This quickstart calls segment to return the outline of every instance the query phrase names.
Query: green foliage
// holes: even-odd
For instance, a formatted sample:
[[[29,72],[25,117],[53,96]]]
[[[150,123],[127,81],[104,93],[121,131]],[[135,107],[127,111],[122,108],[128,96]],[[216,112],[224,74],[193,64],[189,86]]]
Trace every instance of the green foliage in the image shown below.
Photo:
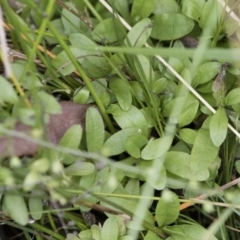
[[[220,107],[212,118],[209,125],[210,135],[213,142],[216,146],[220,146],[224,141],[226,139],[228,123],[228,119],[226,113],[224,109]]]
[[[61,139],[59,143],[59,146],[65,147],[73,149],[78,149],[82,136],[82,127],[78,125],[73,125],[66,131],[64,135]],[[75,162],[75,157],[69,154],[61,153],[60,152],[59,157],[63,163],[68,164]]]
[[[100,1],[52,1],[40,1],[38,5],[33,1],[21,0],[18,12],[11,3],[3,0],[4,21],[9,32],[9,46],[15,55],[9,64],[1,50],[2,64],[0,82],[0,188],[2,223],[19,229],[27,239],[38,232],[37,238],[44,236],[56,239],[83,240],[159,240],[166,239],[170,240],[237,239],[237,235],[231,230],[238,227],[239,186],[232,186],[230,182],[240,174],[240,154],[239,141],[234,134],[239,133],[240,93],[240,65],[231,51],[232,46],[239,52],[240,29],[237,22],[217,1],[177,0],[108,0],[114,12],[109,11]],[[188,203],[188,198],[197,197],[201,194],[201,198],[209,196],[208,201],[199,203],[204,207],[193,208],[189,211],[181,211],[185,205],[181,201]],[[83,109],[62,107],[62,100],[82,105]],[[3,77],[7,63],[11,68],[10,79]],[[223,193],[217,188],[228,183],[232,188]],[[227,2],[233,13],[237,11],[237,6],[231,0]],[[218,201],[229,207],[229,216],[222,208]],[[197,48],[191,51],[186,47],[192,47],[192,42],[199,43]],[[126,29],[118,13],[132,28]],[[232,122],[236,132],[232,133],[228,128]],[[102,219],[93,210],[106,214]],[[158,52],[161,56],[160,61],[154,56]],[[216,55],[208,55],[215,51]],[[54,131],[54,139],[50,133]]]
[[[150,35],[152,30],[152,27],[151,20],[147,18],[144,18],[133,26],[133,27],[128,33],[125,39],[124,38],[124,42],[126,46],[139,47],[143,46],[146,42]]]
[[[137,22],[144,18],[148,17],[152,12],[154,8],[155,2],[154,0],[147,1],[141,0],[134,0],[131,12],[131,17],[135,23],[136,22]]]
[[[193,79],[193,84],[196,86],[200,84],[203,84],[213,79],[217,74],[220,68],[221,64],[218,62],[209,62],[205,63],[200,66],[199,67],[195,76],[194,81]]]
[[[240,99],[239,94],[240,88],[236,88],[232,90],[227,94],[226,99],[226,105],[229,106],[240,103]]]
[[[104,223],[103,227],[101,231],[101,237],[102,239],[111,240],[111,239],[116,240],[118,239],[118,228],[117,223],[114,218],[108,218]]]
[[[179,13],[166,13],[157,15],[155,15],[152,19],[154,27],[151,36],[156,39],[167,40],[173,40],[182,37],[186,35],[192,30],[194,26],[194,22],[190,19],[184,15]]]
[[[3,203],[9,216],[20,225],[26,225],[28,222],[28,212],[26,204],[24,200],[23,196],[15,194],[8,193],[4,195]]]
[[[161,138],[152,140],[152,138],[141,152],[141,157],[145,160],[151,160],[157,158],[161,156],[165,153],[167,152],[170,147],[172,142],[172,138],[170,137],[163,137]]]
[[[43,202],[41,198],[37,197],[33,197],[29,199],[29,209],[31,216],[34,220],[40,220],[42,216],[43,206]]]
[[[205,239],[202,237],[208,236],[208,239],[214,240],[218,239],[210,234],[208,235],[207,231],[205,229],[198,225],[194,225],[184,224],[182,225],[176,225],[172,227],[167,227],[166,230],[170,232],[171,235],[172,236],[167,239],[169,240],[173,240],[177,238],[177,239],[181,240],[185,239],[190,240],[194,239],[198,240]]]
[[[129,84],[128,84],[123,80],[119,78],[117,79],[112,79],[110,83],[109,87],[116,96],[116,98],[121,108],[126,111],[131,107],[132,101],[132,96],[130,91]]]
[[[77,162],[73,164],[68,166],[69,167],[66,167],[64,171],[67,176],[83,176],[91,174],[93,171],[94,173],[94,165],[92,163],[84,162]]]
[[[86,132],[87,150],[90,152],[97,152],[101,150],[104,142],[104,124],[101,116],[99,112],[96,108],[89,108],[86,115]]]
[[[217,156],[219,149],[219,147],[215,146],[212,141],[208,130],[202,129],[201,128],[198,132],[196,137],[194,143],[192,150],[190,164],[191,170],[193,174],[196,174],[197,172],[201,172],[206,170],[213,161],[214,161]]]
[[[1,97],[0,101],[2,102],[6,102],[13,103],[17,102],[18,98],[17,95],[9,82],[1,76],[0,77],[1,90],[0,91]]]
[[[100,42],[102,41],[107,44],[116,42],[124,37],[125,33],[124,29],[120,22],[117,19],[113,18],[107,18],[96,26],[94,29],[92,33],[92,38],[96,41]],[[116,29],[120,30],[116,32],[115,29]]]
[[[191,155],[188,154],[183,152],[168,152],[165,161],[165,166],[168,171],[182,178],[188,179],[191,180],[203,181],[208,179],[209,175],[209,173],[207,169],[204,171],[202,171],[195,173],[194,174],[190,168],[191,160]]]
[[[103,146],[103,150],[105,155],[110,156],[119,155],[117,154],[123,153],[126,149],[125,142],[126,140],[129,136],[138,134],[141,135],[141,129],[140,131],[135,127],[131,127],[129,128],[128,128],[121,130],[114,134],[106,140]]]
[[[61,107],[58,103],[54,97],[42,91],[39,91],[37,94],[38,100],[39,98],[39,103],[43,108],[46,113],[56,114],[61,112]]]
[[[205,4],[203,1],[193,0],[183,0],[182,3],[182,12],[187,16],[195,20],[195,21],[199,21],[202,15],[203,8]]]
[[[170,191],[166,190],[164,190],[162,194],[162,198],[158,201],[156,209],[156,218],[158,225],[162,227],[163,226],[168,225],[172,223],[177,220],[179,213],[179,201],[178,196],[174,193]]]
[[[136,214],[136,218],[137,217],[141,216],[142,212],[135,212],[138,206],[138,203],[131,201],[127,199],[120,198],[114,197],[109,197],[109,203],[105,203],[103,200],[101,203],[101,205],[106,207],[109,206],[110,208],[111,204],[112,204],[118,207],[124,206],[124,207],[129,214],[131,214],[130,216],[134,214]],[[153,224],[154,222],[154,218],[152,214],[151,214],[149,210],[145,209],[143,209],[144,217],[144,221],[148,223]],[[139,225],[139,227],[136,225],[137,228],[141,227]]]

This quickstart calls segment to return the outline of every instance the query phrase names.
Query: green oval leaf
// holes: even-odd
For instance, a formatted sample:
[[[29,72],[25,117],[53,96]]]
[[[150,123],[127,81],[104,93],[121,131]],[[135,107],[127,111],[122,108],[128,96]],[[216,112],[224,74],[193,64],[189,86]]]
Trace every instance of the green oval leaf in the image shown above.
[[[143,150],[142,149],[141,155],[142,159],[147,160],[151,160],[155,159],[159,157],[165,153],[167,152],[171,145],[173,139],[171,138],[173,137],[164,137],[153,140],[150,140]]]
[[[77,47],[81,49],[83,47],[81,46],[86,46],[90,47],[93,46],[91,47],[97,46],[97,44],[83,34],[79,33],[74,33],[70,35],[69,38],[70,43],[75,47]],[[96,55],[96,52],[95,53]]]
[[[203,171],[193,174],[190,168],[190,163],[191,157],[189,154],[182,152],[178,152],[172,151],[167,153],[166,158],[164,164],[165,168],[170,172],[182,178],[183,178],[195,181],[203,181],[207,180],[209,176],[209,172],[207,169]]]
[[[178,3],[174,0],[158,0],[155,2],[155,6],[153,12],[155,14],[171,13],[175,13],[179,11],[179,7]]]
[[[240,103],[240,88],[236,88],[232,90],[227,94],[226,99],[226,105],[228,106]]]
[[[194,100],[191,104],[185,107],[178,118],[178,123],[179,127],[182,127],[187,125],[191,123],[194,119],[197,113],[199,106],[199,102],[198,100]]]
[[[40,91],[37,94],[38,98],[40,101],[41,105],[43,108],[45,113],[58,114],[62,112],[61,107],[57,100],[51,95],[47,94],[46,92]]]
[[[163,164],[164,159],[165,160],[164,156],[161,157],[153,160],[154,161],[149,161],[139,160],[139,165],[138,163],[139,168],[144,174],[144,178],[145,180],[153,189],[160,190],[164,189],[166,186],[167,179],[167,175],[166,170]]]
[[[28,71],[24,78],[22,80],[21,77],[22,75],[25,70],[24,71],[26,64],[27,66],[27,61],[21,60],[17,60],[19,61],[16,61],[11,64],[10,63],[12,72],[17,79],[19,80],[21,79],[20,85],[25,89],[37,90],[35,89],[43,86],[43,85],[40,80],[44,77],[39,73],[36,73],[34,68],[31,67],[33,66],[28,66]],[[0,95],[2,95],[1,92]],[[3,89],[5,89],[4,87]]]
[[[176,59],[178,58],[170,57],[168,61],[168,63],[176,72],[181,73],[184,69],[185,67],[182,61],[183,60]],[[175,77],[169,69],[167,69],[167,75],[169,75],[169,74]]]
[[[127,128],[119,131],[108,138],[104,144],[102,149],[103,153],[107,156],[112,156],[117,155],[125,151],[126,151],[125,143],[127,138],[132,135],[139,134],[141,134],[141,129],[139,132],[139,128],[135,128],[131,127],[133,128]]]
[[[180,130],[179,133],[180,136],[183,141],[189,144],[194,144],[195,139],[197,135],[197,131],[192,129],[186,128],[184,128]]]
[[[35,186],[41,182],[41,175],[38,173],[33,171],[29,171],[25,177],[24,181],[23,182],[23,187],[24,191],[29,191],[33,190]]]
[[[217,147],[221,145],[224,141],[226,137],[227,133],[228,125],[228,120],[225,109],[220,107],[212,117],[210,122],[209,129],[211,138],[213,142]]]
[[[143,217],[144,221],[145,221],[153,225],[154,225],[154,218],[150,211],[147,209],[142,209],[142,212],[136,212],[136,208],[137,209],[139,204],[135,202],[131,201],[127,199],[115,197],[108,197],[108,203],[101,201],[100,205],[113,209],[120,210],[116,208],[118,207],[117,206],[125,207],[124,208],[137,217]],[[115,204],[115,206],[113,205],[111,205],[111,203]],[[143,211],[144,213],[145,216],[143,216]],[[134,222],[134,219],[133,220]]]
[[[0,76],[0,102],[4,102],[15,103],[18,101],[18,97],[12,86],[4,77]]]
[[[191,224],[181,224],[183,225],[179,225],[184,231],[187,237],[188,237],[192,238],[190,239],[203,240],[204,236],[208,236],[208,240],[219,240],[216,237],[211,234],[209,234],[209,230],[202,227],[202,226],[195,224],[189,225]]]
[[[81,125],[73,125],[65,132],[59,143],[59,146],[65,147],[67,148],[78,149],[82,138],[82,129]],[[76,157],[70,154],[64,153],[59,153],[59,158],[62,159],[62,163],[66,164],[70,164],[74,162],[75,162]]]
[[[113,114],[113,117],[114,119],[122,129],[131,127],[135,127],[140,129],[142,130],[144,135],[147,135],[148,124],[146,119],[142,112],[137,108],[132,105],[131,105],[130,109],[126,111],[119,109],[118,113],[117,114]]]
[[[28,223],[28,212],[26,204],[24,198],[19,194],[14,194],[6,193],[4,197],[4,203],[9,214],[11,218],[19,224],[24,226],[25,225]]]
[[[73,164],[66,167],[64,171],[67,176],[83,176],[91,174],[95,170],[95,166],[92,163],[79,161]]]
[[[145,83],[149,84],[153,82],[154,76],[154,72],[148,59],[148,58],[142,55],[137,55],[135,59],[134,57],[134,64],[137,72],[139,76],[143,81]]]
[[[39,158],[41,159],[37,159],[34,161],[32,163],[29,167],[30,171],[33,171],[37,173],[43,173],[48,171],[49,167],[50,163],[49,165],[49,160],[46,158]]]
[[[240,160],[238,160],[235,162],[235,166],[238,173],[240,173]]]
[[[117,240],[132,240],[134,239],[130,236],[129,236],[126,235],[121,237]],[[159,240],[159,238],[157,239],[158,240]],[[155,239],[151,239],[154,240],[155,240]]]
[[[90,152],[99,152],[103,146],[105,135],[104,125],[101,114],[99,112],[95,107],[89,107],[86,114],[86,134],[87,150]]]
[[[151,231],[148,231],[144,238],[144,240],[161,240],[161,238],[155,233]],[[129,240],[132,240],[134,239],[130,238]],[[125,239],[118,239],[121,240],[125,240]],[[129,239],[126,239],[126,240],[127,240]]]
[[[163,111],[162,113],[164,117],[175,117],[179,116],[181,112],[183,109],[184,105],[186,101],[186,97],[179,97],[172,99],[172,100],[165,104],[164,109],[163,107]]]
[[[172,223],[177,220],[177,219],[179,215],[179,201],[178,197],[175,193],[168,190],[164,190],[161,198],[158,202],[156,208],[156,220],[158,224],[159,227],[161,227]]]
[[[224,11],[225,11],[219,2],[214,0],[208,0],[205,4],[202,12],[201,17],[199,21],[199,26],[203,29],[208,29],[209,33],[208,32],[209,36],[210,36],[215,34],[222,20],[222,16],[224,15]]]
[[[34,220],[38,220],[41,219],[42,215],[43,207],[43,203],[41,198],[35,197],[31,197],[29,200],[29,209],[31,216]]]
[[[212,91],[213,83],[212,81],[209,81],[206,83],[198,85],[198,87],[196,88],[198,92],[203,93],[212,93],[213,89]]]
[[[198,67],[195,78],[194,77],[193,84],[195,86],[205,83],[213,79],[218,73],[221,66],[221,63],[217,62],[207,62]]]
[[[101,228],[97,225],[93,225],[91,226],[92,238],[95,240],[101,240],[101,232],[102,228]]]
[[[193,20],[180,13],[163,13],[165,14],[160,14],[156,15],[152,18],[154,27],[152,31],[151,37],[161,40],[172,40],[177,39],[186,35],[193,29],[194,25],[194,24]]]
[[[105,58],[102,56],[94,54],[95,55],[85,56],[83,61],[82,64],[81,64],[87,75],[91,78],[98,78],[105,77],[110,73],[111,69],[111,67]]]
[[[112,43],[122,39],[124,37],[125,33],[125,31],[120,21],[116,18],[110,17],[112,18],[109,18],[105,19],[98,24],[94,29],[92,33],[92,36],[95,41],[107,43]]]
[[[170,189],[184,189],[187,184],[188,180],[178,176],[168,171],[167,172],[167,178],[166,187]]]
[[[182,0],[182,12],[187,16],[193,19],[198,22],[199,21],[202,14],[203,9],[205,4],[205,1],[193,0]]]
[[[131,178],[127,183],[125,187],[125,190],[128,191],[129,194],[135,195],[139,195],[140,193],[140,183],[138,179],[135,179]],[[139,200],[134,199],[133,201],[137,202]]]
[[[149,1],[141,0],[134,0],[133,3],[131,11],[131,18],[132,18],[134,22],[140,22],[138,21],[149,16],[153,10],[154,9],[155,1],[156,0],[147,0]]]
[[[236,31],[238,27],[238,25],[237,21],[231,18],[226,20],[223,23],[222,27],[222,31],[224,31],[227,37],[231,36]]]
[[[76,90],[74,94],[73,101],[75,103],[81,104],[85,104],[87,101],[89,97],[90,93],[87,87],[82,87],[84,88],[80,88]]]
[[[81,231],[78,235],[79,237],[77,240],[79,240],[80,237],[81,240],[83,239],[86,240],[92,240],[93,238],[92,237],[92,233],[90,229],[85,230]],[[75,234],[74,236],[76,237]],[[66,240],[68,240],[67,238]],[[75,240],[77,239],[73,239]]]
[[[168,117],[179,117],[180,119],[181,114],[184,114],[185,111],[185,114],[186,120],[188,120],[189,107],[190,107],[195,104],[195,111],[198,107],[198,101],[194,99],[189,95],[190,96],[177,97],[173,99],[166,104],[165,105],[162,112],[163,116]],[[182,119],[184,116],[184,115],[182,115]],[[182,120],[184,120],[183,118]]]
[[[167,79],[165,78],[161,78],[157,80],[156,80],[153,85],[153,89],[154,93],[159,94],[164,90],[167,84]]]
[[[118,239],[118,235],[119,231],[117,222],[116,222],[115,218],[111,217],[109,218],[105,221],[103,226],[101,230],[101,235],[102,239],[109,240],[116,240]]]
[[[116,94],[116,99],[117,97],[118,102],[122,109],[126,111],[130,109],[132,102],[132,97],[130,89],[130,87],[127,82],[119,78],[115,78],[117,79],[112,79],[109,86],[112,91]]]
[[[130,47],[132,46],[141,47],[145,44],[147,40],[150,36],[152,29],[152,24],[150,19],[147,18],[142,20],[132,27],[132,28],[127,35],[127,36],[124,41],[125,45]]]
[[[147,145],[148,140],[145,136],[141,135],[137,134],[139,135],[133,135],[129,136],[126,140],[125,145],[127,151],[132,157],[136,158],[140,158],[141,156],[141,149],[146,143]]]
[[[69,58],[68,54],[64,51],[62,51],[55,58],[51,60],[52,65],[56,68],[57,72],[59,72],[64,76],[65,76],[75,71],[76,69],[75,67]],[[78,62],[82,63],[85,57],[87,52],[85,51],[75,47],[69,46],[69,49],[77,60],[78,60]]]
[[[63,8],[62,7],[61,18],[64,29],[64,33],[67,35],[69,35],[73,33],[86,32],[89,30],[89,26],[80,18],[70,11],[68,10],[70,9],[74,12],[76,13],[80,10],[76,8],[76,5],[69,1],[65,3],[68,6]]]
[[[200,129],[197,134],[192,150],[191,155],[191,165],[190,163],[192,173],[195,174],[199,172],[205,171],[215,159],[217,156],[219,149],[219,147],[215,146],[212,141],[210,136],[209,131],[208,131],[204,129]]]

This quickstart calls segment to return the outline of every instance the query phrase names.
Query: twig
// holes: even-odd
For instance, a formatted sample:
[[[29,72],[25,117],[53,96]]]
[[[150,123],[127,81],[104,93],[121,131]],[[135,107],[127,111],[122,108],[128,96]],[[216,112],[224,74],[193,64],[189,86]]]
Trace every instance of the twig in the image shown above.
[[[203,194],[201,195],[196,198],[192,199],[193,201],[197,201],[196,202],[192,202],[184,203],[180,205],[180,210],[183,210],[191,206],[195,205],[195,203],[197,203],[198,200],[203,200],[207,198],[208,197],[215,195],[221,191],[225,190],[239,183],[240,182],[240,178],[238,178],[222,186],[215,190],[214,190],[209,194]]]
[[[8,55],[8,49],[6,41],[6,36],[5,31],[2,24],[0,24],[0,50],[1,56],[3,63],[5,71],[5,76],[8,78],[12,77],[11,76],[11,70],[10,63]],[[2,11],[1,5],[0,7],[0,22],[4,21],[3,20]]]

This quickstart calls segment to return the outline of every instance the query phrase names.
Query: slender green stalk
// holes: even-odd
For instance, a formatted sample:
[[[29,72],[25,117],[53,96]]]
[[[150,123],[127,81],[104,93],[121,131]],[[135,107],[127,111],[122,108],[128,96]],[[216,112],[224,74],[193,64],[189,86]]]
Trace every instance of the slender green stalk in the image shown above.
[[[203,239],[210,240],[210,238],[211,234],[215,235],[217,231],[220,230],[221,234],[223,240],[228,240],[226,228],[224,224],[232,212],[232,209],[230,208],[223,210],[225,211],[220,212],[219,207],[218,209],[218,219],[217,219],[213,222],[209,228],[207,233],[205,235]]]
[[[26,240],[31,240],[31,238],[29,234],[29,233],[24,231],[24,233]]]
[[[104,20],[102,18],[95,9],[92,5],[88,0],[83,0],[86,5],[92,13],[94,17],[95,15],[96,19],[98,19],[99,22],[102,22]]]
[[[43,232],[41,233],[48,234],[50,236],[55,238],[59,240],[65,240],[66,238],[59,234],[39,224],[35,222],[36,223],[31,224],[32,227],[37,230]]]
[[[41,25],[39,29],[39,32],[35,41],[34,42],[33,47],[32,45],[32,50],[29,55],[28,58],[27,64],[26,64],[21,77],[20,82],[24,79],[27,72],[30,67],[30,65],[32,62],[38,46],[41,41],[42,37],[43,38],[46,27],[50,19],[51,13],[52,13],[55,2],[54,0],[49,0],[47,5],[46,10],[43,14],[44,14],[43,19]]]
[[[52,217],[51,213],[49,211],[47,214],[49,221],[50,224],[53,230],[56,231],[56,229],[57,229]]]
[[[150,48],[152,49],[146,48],[137,47],[131,48],[133,47],[113,46],[98,46],[96,47],[82,46],[82,49],[87,50],[95,51],[97,52],[101,51],[102,52],[123,53],[127,54],[134,55],[142,54],[148,56],[152,56],[159,55],[163,57],[174,57],[178,58],[179,56],[192,58],[196,52],[196,49],[188,49],[166,48],[161,47],[155,48]],[[203,57],[202,60],[212,60],[213,56],[220,61],[239,61],[240,50],[236,48],[233,52],[231,49],[213,48],[214,49],[209,49],[205,52]]]

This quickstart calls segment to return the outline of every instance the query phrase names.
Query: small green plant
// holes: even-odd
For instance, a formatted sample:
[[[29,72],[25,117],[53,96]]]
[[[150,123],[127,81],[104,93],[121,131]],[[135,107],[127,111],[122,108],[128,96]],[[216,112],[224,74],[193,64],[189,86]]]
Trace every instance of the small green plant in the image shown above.
[[[29,0],[13,1],[2,0],[1,4],[4,26],[0,33],[6,32],[12,59],[4,54],[4,46],[0,44],[3,76],[0,76],[0,155],[1,221],[4,225],[3,230],[10,228],[23,239],[112,240],[137,240],[184,239],[193,240],[237,239],[239,222],[239,140],[240,84],[239,55],[240,19],[236,16],[237,2],[230,0],[221,5],[222,1],[172,0],[143,0],[99,1],[91,0],[77,1],[45,0],[37,2]],[[4,230],[5,237],[14,237]]]

